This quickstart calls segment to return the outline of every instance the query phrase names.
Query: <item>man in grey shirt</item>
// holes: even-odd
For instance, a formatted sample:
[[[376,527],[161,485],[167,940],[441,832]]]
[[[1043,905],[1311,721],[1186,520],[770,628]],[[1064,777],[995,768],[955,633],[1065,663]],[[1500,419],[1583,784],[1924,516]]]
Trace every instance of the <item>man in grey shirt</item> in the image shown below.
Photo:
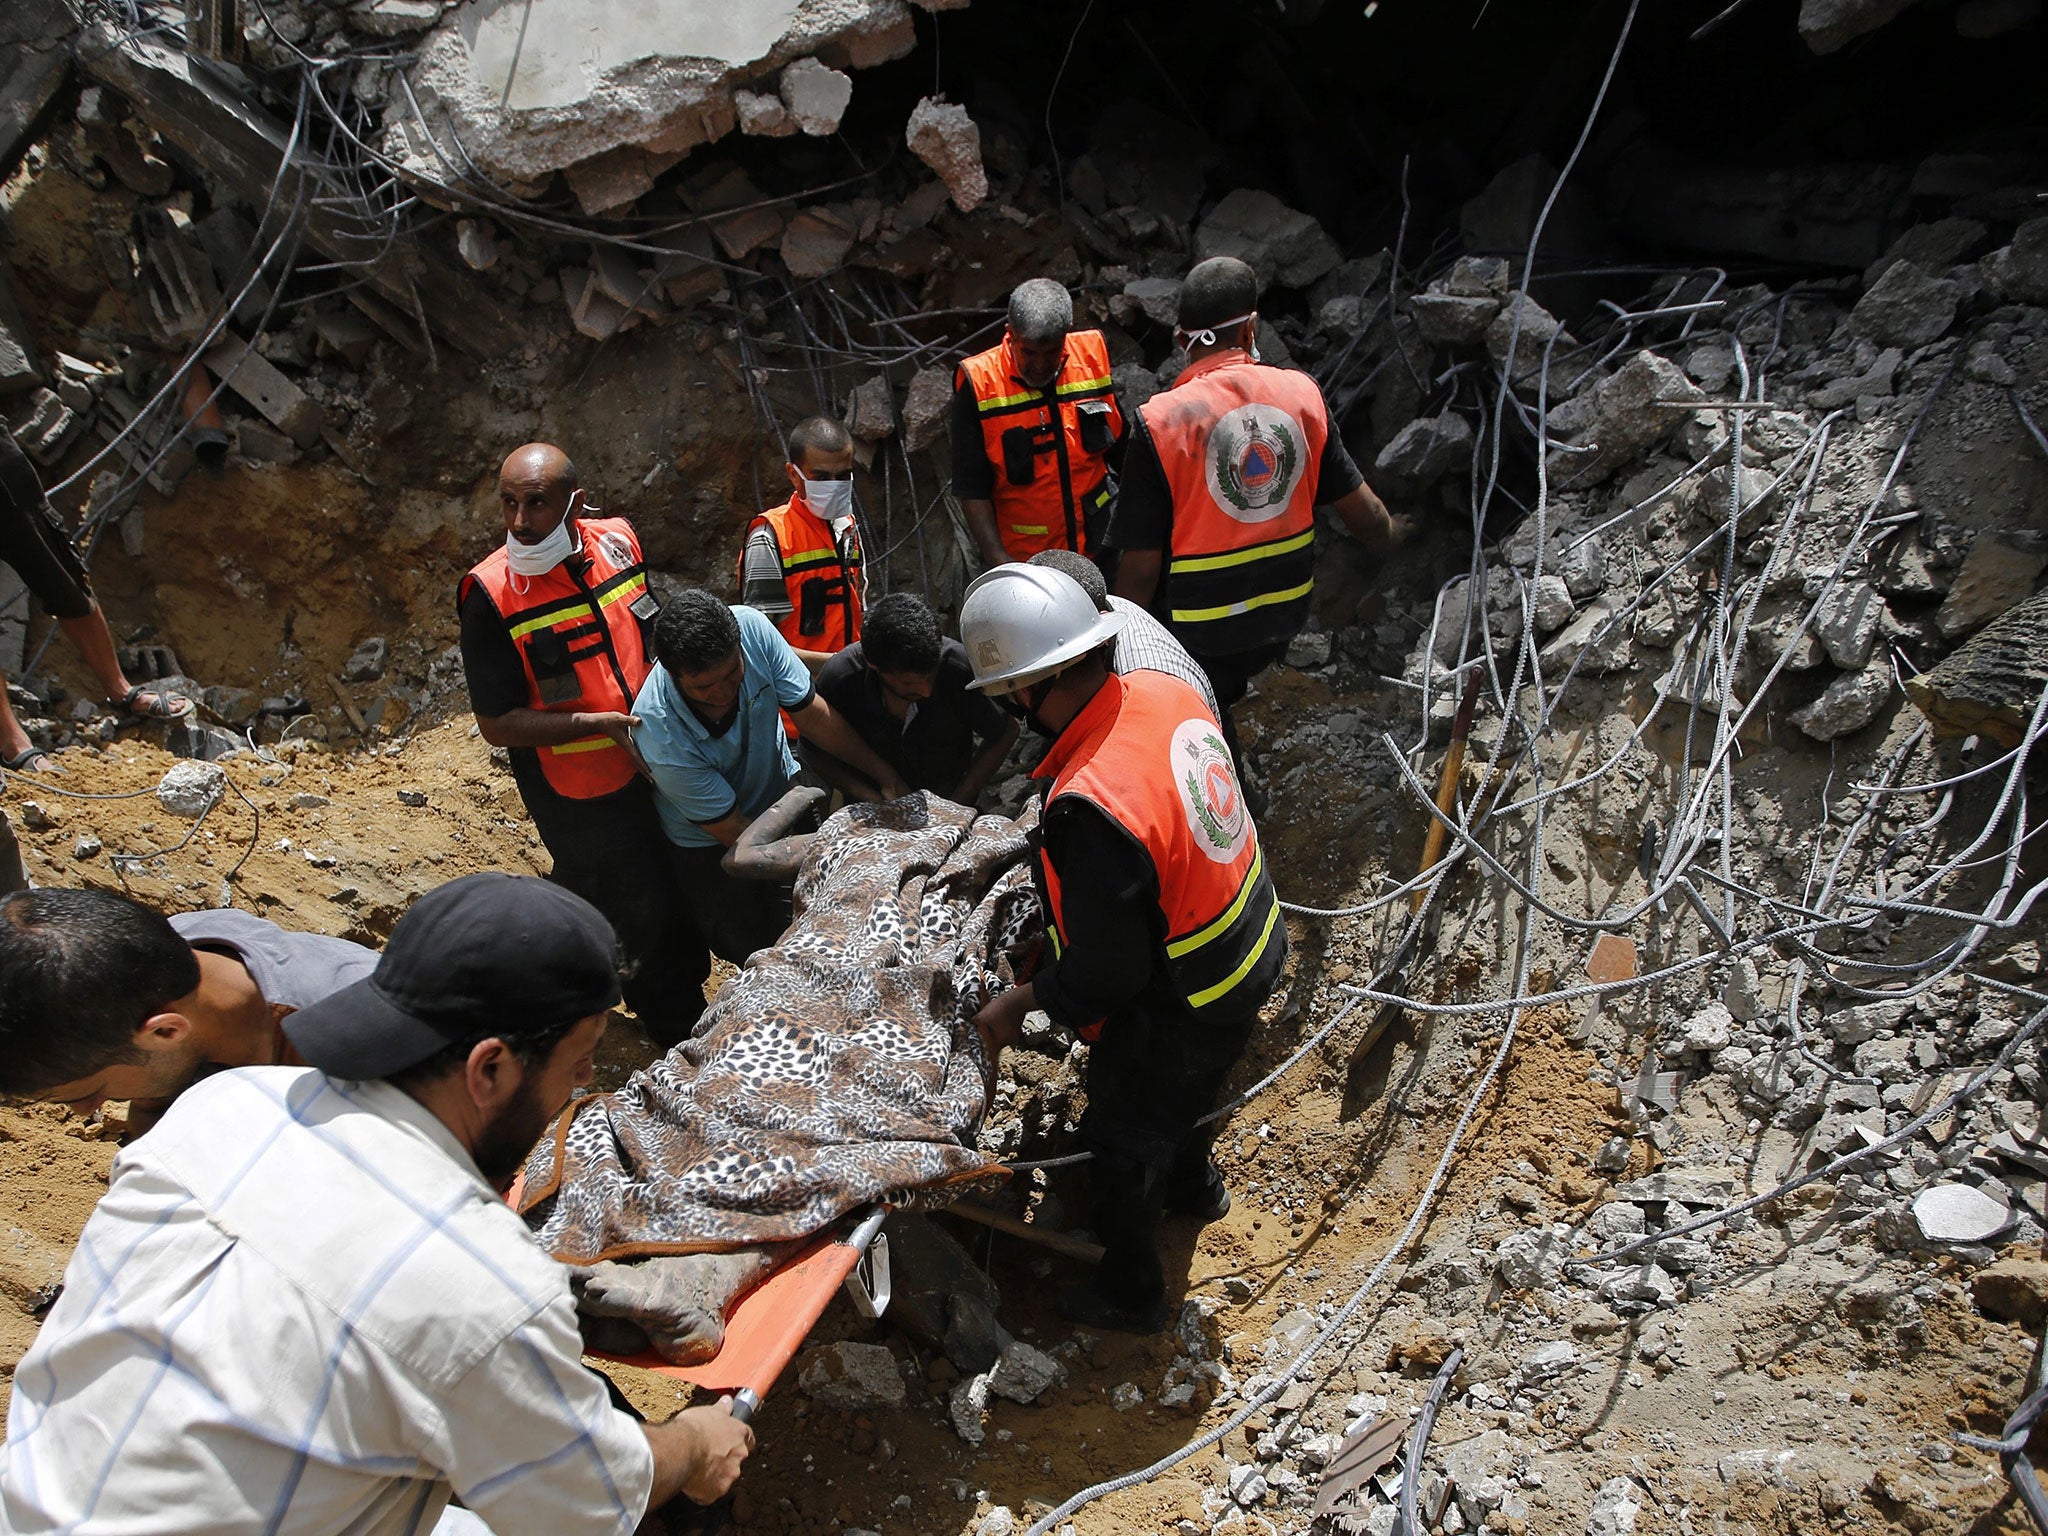
[[[1067,549],[1049,549],[1032,556],[1028,564],[1051,568],[1074,579],[1087,593],[1099,611],[1125,614],[1125,623],[1117,635],[1113,669],[1119,676],[1140,670],[1158,671],[1186,683],[1200,694],[1214,716],[1221,718],[1208,676],[1194,658],[1161,622],[1137,603],[1109,594],[1101,570],[1092,559]]]
[[[180,914],[169,919],[126,897],[103,891],[39,889],[0,898],[0,1096],[60,1101],[84,1115],[110,1099],[130,1102],[130,1130],[147,1130],[185,1087],[214,1072],[230,1067],[300,1064],[281,1028],[285,1017],[361,979],[374,969],[379,955],[363,946],[324,935],[292,933],[250,913],[229,909]]]

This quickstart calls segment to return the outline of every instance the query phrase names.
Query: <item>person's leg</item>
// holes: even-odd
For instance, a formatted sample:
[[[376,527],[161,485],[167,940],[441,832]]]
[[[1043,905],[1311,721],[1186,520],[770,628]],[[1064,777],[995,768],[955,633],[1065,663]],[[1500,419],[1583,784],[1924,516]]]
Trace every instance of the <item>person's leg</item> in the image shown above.
[[[15,714],[6,693],[4,676],[0,676],[0,763],[15,768],[19,771],[42,772],[50,766],[46,757],[39,768],[35,762],[36,754],[29,737]]]
[[[27,889],[29,884],[19,845],[11,823],[4,812],[0,810],[0,897]]]
[[[736,966],[743,965],[750,954],[778,943],[791,921],[790,888],[784,884],[736,879],[721,867],[725,848],[682,848],[670,846],[669,854],[683,899],[714,954]]]
[[[709,973],[709,951],[684,901],[664,850],[668,846],[649,799],[629,791],[597,817],[584,817],[575,838],[558,833],[549,845],[555,861],[550,879],[592,902],[612,925],[627,963],[621,983],[625,1001],[648,1036],[664,1049],[689,1036],[705,1007],[703,987]]]

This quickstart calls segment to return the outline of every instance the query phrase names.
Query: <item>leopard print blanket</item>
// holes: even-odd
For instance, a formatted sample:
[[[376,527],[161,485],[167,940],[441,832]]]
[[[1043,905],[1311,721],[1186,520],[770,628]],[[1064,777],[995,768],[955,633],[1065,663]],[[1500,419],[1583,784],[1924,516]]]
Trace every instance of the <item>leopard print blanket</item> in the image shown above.
[[[693,1036],[616,1091],[570,1105],[526,1165],[521,1210],[545,1248],[569,1263],[718,1250],[805,1237],[869,1201],[931,1206],[1000,1182],[1008,1175],[973,1146],[989,1093],[990,1065],[971,1019],[987,999],[1012,983],[1015,964],[1037,940],[1042,919],[1028,866],[1025,822],[984,815],[925,794],[886,805],[851,805],[828,819],[794,884],[794,924],[775,947],[756,953],[719,994]]]

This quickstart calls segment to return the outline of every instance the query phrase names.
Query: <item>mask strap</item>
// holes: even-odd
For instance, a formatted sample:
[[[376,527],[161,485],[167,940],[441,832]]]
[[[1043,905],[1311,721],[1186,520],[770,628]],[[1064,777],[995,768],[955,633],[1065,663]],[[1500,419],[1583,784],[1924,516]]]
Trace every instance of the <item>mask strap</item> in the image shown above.
[[[1212,326],[1193,330],[1176,328],[1176,339],[1184,338],[1189,342],[1208,347],[1217,345],[1217,333],[1228,329],[1252,318],[1257,312],[1253,311],[1219,322]]]

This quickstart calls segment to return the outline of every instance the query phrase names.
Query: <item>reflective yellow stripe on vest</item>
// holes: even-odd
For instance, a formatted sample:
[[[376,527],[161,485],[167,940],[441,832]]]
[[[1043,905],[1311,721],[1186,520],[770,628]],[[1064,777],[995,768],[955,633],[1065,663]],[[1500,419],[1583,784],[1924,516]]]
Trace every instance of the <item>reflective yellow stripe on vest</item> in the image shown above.
[[[1260,595],[1240,602],[1213,607],[1196,609],[1173,609],[1170,614],[1175,622],[1192,623],[1216,620],[1245,614],[1270,605],[1290,602],[1305,597],[1313,590],[1313,579],[1295,587]]]
[[[608,736],[598,736],[578,739],[570,742],[550,746],[547,750],[553,755],[563,755],[603,750],[607,748],[617,748],[619,744]]]
[[[1256,853],[1235,897],[1223,913],[1200,929],[1166,944],[1170,959],[1180,960],[1226,935],[1242,918],[1254,891],[1263,888],[1264,863],[1262,845]],[[1186,996],[1190,1006],[1199,1009],[1225,996],[1246,978],[1264,955],[1280,915],[1277,897],[1270,906],[1258,939],[1251,945],[1241,963],[1218,982]]]
[[[1270,910],[1259,939],[1242,962],[1231,974],[1215,985],[1193,994],[1186,999],[1192,1007],[1199,1009],[1220,998],[1235,988],[1248,975],[1264,954],[1280,916],[1280,910],[1276,902]]]
[[[1215,939],[1235,922],[1244,909],[1263,869],[1263,846],[1258,850],[1234,900],[1223,913],[1199,930],[1167,944],[1168,955],[1173,958],[1181,958]]]
[[[1202,555],[1171,559],[1168,570],[1173,574],[1187,574],[1228,568],[1288,554],[1309,547],[1313,542],[1315,532],[1311,529],[1291,538],[1214,555]]]

